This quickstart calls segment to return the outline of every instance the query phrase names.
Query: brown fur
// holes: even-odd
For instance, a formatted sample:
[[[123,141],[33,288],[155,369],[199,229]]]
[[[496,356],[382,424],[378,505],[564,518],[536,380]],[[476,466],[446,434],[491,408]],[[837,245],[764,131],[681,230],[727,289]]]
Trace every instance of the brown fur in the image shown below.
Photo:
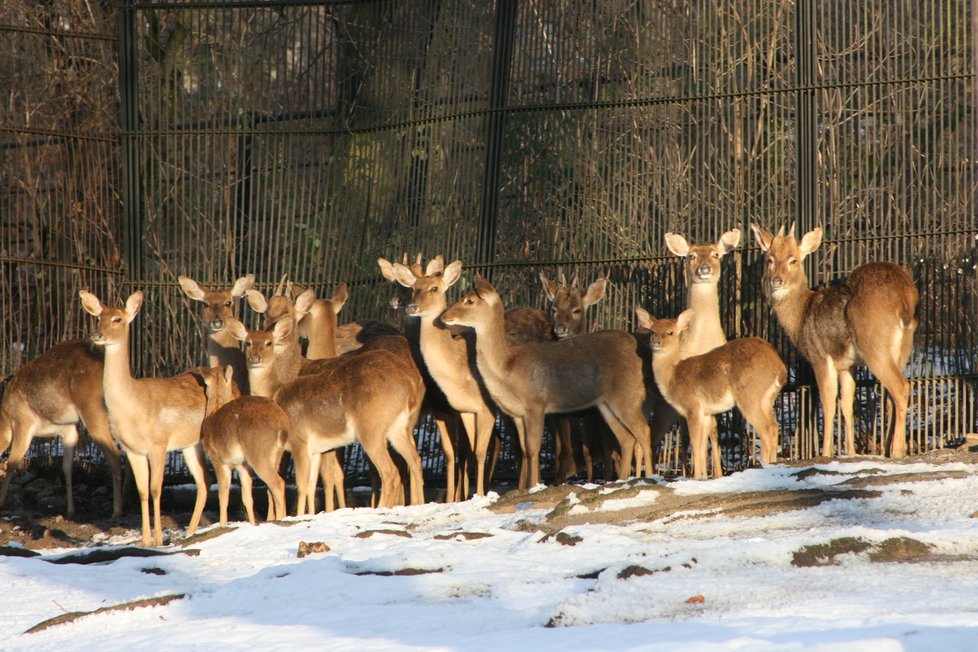
[[[23,366],[7,384],[0,407],[0,452],[10,447],[5,476],[0,491],[0,507],[5,501],[11,480],[20,469],[22,461],[34,437],[62,436],[64,450],[63,469],[66,485],[67,513],[70,517],[75,511],[73,497],[72,464],[78,437],[77,423],[81,420],[110,465],[113,487],[113,518],[122,515],[120,452],[111,434],[102,386],[104,363],[103,352],[87,341],[75,340],[58,344]]]
[[[476,277],[475,288],[442,315],[445,324],[473,328],[476,336],[476,357],[479,371],[488,393],[500,408],[515,419],[523,451],[525,473],[521,473],[520,487],[526,489],[539,483],[539,456],[545,414],[549,412],[571,412],[596,405],[616,435],[623,454],[619,474],[625,477],[636,441],[647,448],[648,430],[642,411],[645,392],[642,375],[642,361],[636,353],[636,341],[631,335],[618,331],[604,331],[554,343],[532,343],[511,349],[505,341],[502,300],[488,281]],[[646,469],[651,470],[651,455],[646,459]]]
[[[683,359],[680,352],[680,337],[694,319],[694,312],[688,309],[676,320],[656,320],[639,307],[636,311],[641,326],[651,331],[650,340],[653,370],[662,395],[678,413],[687,419],[693,458],[693,478],[706,478],[707,453],[706,449],[708,433],[716,428],[714,415],[737,406],[748,422],[757,430],[760,437],[762,463],[775,463],[777,455],[778,426],[772,406],[788,375],[785,366],[772,346],[761,338],[743,338],[730,341],[705,353]]]
[[[802,261],[821,244],[822,232],[819,227],[805,234],[799,243],[792,235],[772,234],[752,224],[757,243],[765,253],[764,291],[779,322],[794,344],[810,363],[815,374],[823,411],[823,455],[831,456],[833,452],[832,434],[837,397],[841,389],[841,406],[846,432],[846,454],[855,454],[853,408],[855,381],[851,372],[853,366],[863,360],[887,391],[893,407],[892,422],[887,430],[886,453],[894,458],[906,455],[906,419],[909,396],[909,383],[903,374],[909,360],[917,321],[918,292],[909,273],[905,268],[890,262],[873,262],[857,267],[842,284],[811,291]]]
[[[163,545],[160,502],[167,451],[181,450],[197,486],[196,504],[187,533],[192,534],[198,526],[207,497],[208,481],[200,439],[200,429],[204,414],[206,398],[199,381],[191,374],[186,373],[166,378],[133,378],[130,371],[129,328],[139,311],[143,300],[142,292],[133,293],[122,308],[104,306],[95,295],[83,290],[80,294],[83,308],[98,319],[93,342],[105,349],[103,388],[112,431],[126,452],[140,497],[142,517],[142,545],[150,545],[149,501],[152,496],[154,521],[154,545]]]
[[[278,472],[288,439],[289,422],[286,414],[272,399],[256,396],[235,397],[232,367],[217,366],[207,371],[203,376],[207,397],[207,415],[202,423],[201,438],[204,449],[212,463],[217,477],[221,525],[227,525],[229,494],[232,468],[237,470],[241,489],[241,495],[249,523],[255,524],[250,468],[255,471],[268,488],[269,500],[268,520],[285,518],[285,481]]]

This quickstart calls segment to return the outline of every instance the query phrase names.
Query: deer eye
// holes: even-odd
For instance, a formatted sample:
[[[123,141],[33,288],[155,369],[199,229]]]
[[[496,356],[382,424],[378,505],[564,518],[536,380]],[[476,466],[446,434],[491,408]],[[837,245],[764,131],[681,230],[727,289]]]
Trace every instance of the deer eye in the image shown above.
[[[117,316],[112,319],[112,323],[121,323],[122,319],[120,319],[122,318]]]
[[[234,304],[233,303],[231,300],[227,300],[224,305],[226,306],[224,307],[230,307]]]
[[[798,264],[798,260],[795,258],[790,258],[787,262],[788,262],[788,264],[793,266]]]
[[[719,252],[713,252],[712,255],[713,258],[718,259],[720,258],[720,256]]]
[[[582,310],[581,308],[575,308],[573,311],[574,314],[581,314]]]

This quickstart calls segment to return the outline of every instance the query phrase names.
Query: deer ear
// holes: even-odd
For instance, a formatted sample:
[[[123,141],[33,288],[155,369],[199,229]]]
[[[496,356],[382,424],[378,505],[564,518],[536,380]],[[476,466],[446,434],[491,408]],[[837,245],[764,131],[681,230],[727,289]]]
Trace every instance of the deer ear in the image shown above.
[[[553,281],[550,280],[541,272],[539,276],[545,292],[548,298],[551,302],[554,301],[558,288],[557,284]]]
[[[395,282],[394,265],[385,258],[381,257],[377,259],[378,265],[385,280],[391,282]],[[406,260],[407,254],[405,254],[405,262]]]
[[[99,316],[103,310],[103,306],[98,298],[93,294],[87,291],[83,290],[79,292],[83,309],[90,314],[94,316]]]
[[[259,290],[253,289],[248,289],[246,292],[247,301],[253,310],[260,313],[265,313],[268,308],[268,303],[265,297]]]
[[[409,268],[402,264],[393,264],[393,272],[395,280],[402,286],[410,288],[416,284],[418,278]]]
[[[685,238],[679,234],[669,232],[664,235],[667,247],[674,255],[682,257],[687,255],[689,251],[689,245]]]
[[[129,321],[131,322],[139,312],[143,304],[144,294],[140,291],[136,291],[129,296],[126,301],[125,308]]]
[[[817,227],[804,235],[799,244],[799,248],[802,254],[806,256],[817,249],[820,245],[822,240],[822,231],[821,227]]]
[[[770,249],[774,236],[757,225],[751,224],[751,228],[754,234],[756,242],[763,252],[767,252]]]
[[[741,233],[740,229],[736,228],[726,232],[721,236],[716,245],[721,255],[724,255],[733,249],[740,245]]]
[[[431,276],[445,271],[444,257],[439,254],[434,257],[428,264],[425,270],[425,275]]]
[[[243,296],[247,290],[253,287],[255,278],[253,274],[248,274],[248,275],[238,278],[235,282],[231,289],[231,294],[233,298],[239,298]]]
[[[338,314],[348,299],[349,295],[347,284],[344,281],[335,287],[329,300],[333,307],[334,313]]]
[[[183,291],[190,298],[199,301],[204,301],[204,292],[197,282],[186,276],[178,276],[178,281]]]
[[[639,325],[644,328],[651,329],[653,319],[651,315],[644,309],[640,307],[636,307],[635,312]]]
[[[695,314],[693,310],[687,309],[680,314],[677,319],[677,327],[680,332],[684,330],[689,327],[693,319]]]
[[[444,268],[443,277],[447,287],[454,285],[460,278],[462,270],[462,263],[460,260],[456,260]]]
[[[294,320],[290,315],[286,315],[276,322],[273,328],[273,336],[275,340],[280,340],[286,337],[292,332],[294,325]]]
[[[476,275],[474,279],[474,283],[476,290],[483,299],[487,299],[486,294],[497,294],[491,283],[480,275]]]
[[[589,285],[586,293],[582,300],[584,308],[586,308],[599,302],[604,297],[608,281],[604,278],[600,278]]]
[[[228,318],[226,324],[227,330],[236,340],[243,341],[247,340],[249,336],[248,330],[241,321],[235,318]]]
[[[231,364],[225,366],[224,372],[224,376],[225,382],[229,384],[232,382],[234,368]]]
[[[297,317],[297,319],[300,319],[308,313],[316,299],[314,288],[309,288],[302,292],[295,300],[294,306]]]

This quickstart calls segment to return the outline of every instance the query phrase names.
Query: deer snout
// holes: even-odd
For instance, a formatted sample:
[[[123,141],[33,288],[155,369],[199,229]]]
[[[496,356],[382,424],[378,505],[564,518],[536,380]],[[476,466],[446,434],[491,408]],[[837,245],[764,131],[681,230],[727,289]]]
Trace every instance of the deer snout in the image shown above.
[[[775,276],[770,279],[770,284],[772,289],[779,289],[784,286],[784,281],[782,277],[778,276]]]
[[[413,315],[417,314],[420,310],[419,305],[415,303],[411,303],[405,307],[405,313],[409,315]]]
[[[247,357],[247,364],[250,366],[258,366],[262,363],[262,359],[260,355],[257,354],[253,354]]]
[[[561,324],[554,327],[554,333],[558,339],[566,339],[570,334],[568,329],[566,325]]]
[[[225,327],[226,323],[223,319],[219,318],[215,318],[210,321],[209,326],[210,330],[217,332],[221,330]]]
[[[703,278],[708,278],[712,276],[713,272],[712,267],[708,264],[704,264],[699,266],[696,270],[696,276]]]

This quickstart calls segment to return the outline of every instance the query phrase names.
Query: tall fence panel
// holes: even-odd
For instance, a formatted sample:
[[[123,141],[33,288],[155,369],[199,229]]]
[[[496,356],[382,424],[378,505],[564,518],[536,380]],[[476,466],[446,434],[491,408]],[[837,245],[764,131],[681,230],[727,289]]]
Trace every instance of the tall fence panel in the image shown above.
[[[773,341],[791,369],[780,404],[784,456],[816,455],[820,415],[811,371],[784,336],[760,293],[760,256],[748,226],[825,228],[824,245],[806,260],[811,284],[832,284],[863,262],[885,258],[909,266],[921,291],[920,325],[912,365],[911,451],[940,447],[975,429],[975,114],[970,3],[819,2],[614,0],[599,3],[529,0],[443,2],[439,0],[143,1],[82,13],[71,3],[6,2],[0,12],[0,32],[17,46],[0,54],[0,72],[15,90],[0,109],[0,200],[3,206],[2,359],[5,374],[59,340],[85,332],[75,292],[89,286],[118,301],[135,288],[148,292],[135,340],[137,373],[172,373],[204,361],[198,312],[178,289],[176,275],[187,274],[205,285],[223,285],[248,272],[269,292],[284,275],[327,294],[339,282],[349,282],[352,296],[340,319],[391,318],[375,258],[419,252],[463,260],[467,282],[476,271],[492,279],[509,305],[544,306],[538,272],[589,282],[601,274],[612,280],[607,297],[591,310],[594,327],[632,328],[636,304],[660,316],[679,314],[686,296],[679,260],[664,247],[664,233],[675,230],[693,241],[714,240],[731,227],[742,229],[742,247],[725,259],[720,311],[728,336],[759,335]],[[860,374],[858,419],[862,450],[879,450],[883,398],[873,377]],[[754,445],[735,418],[722,421],[728,469],[749,463]]]

